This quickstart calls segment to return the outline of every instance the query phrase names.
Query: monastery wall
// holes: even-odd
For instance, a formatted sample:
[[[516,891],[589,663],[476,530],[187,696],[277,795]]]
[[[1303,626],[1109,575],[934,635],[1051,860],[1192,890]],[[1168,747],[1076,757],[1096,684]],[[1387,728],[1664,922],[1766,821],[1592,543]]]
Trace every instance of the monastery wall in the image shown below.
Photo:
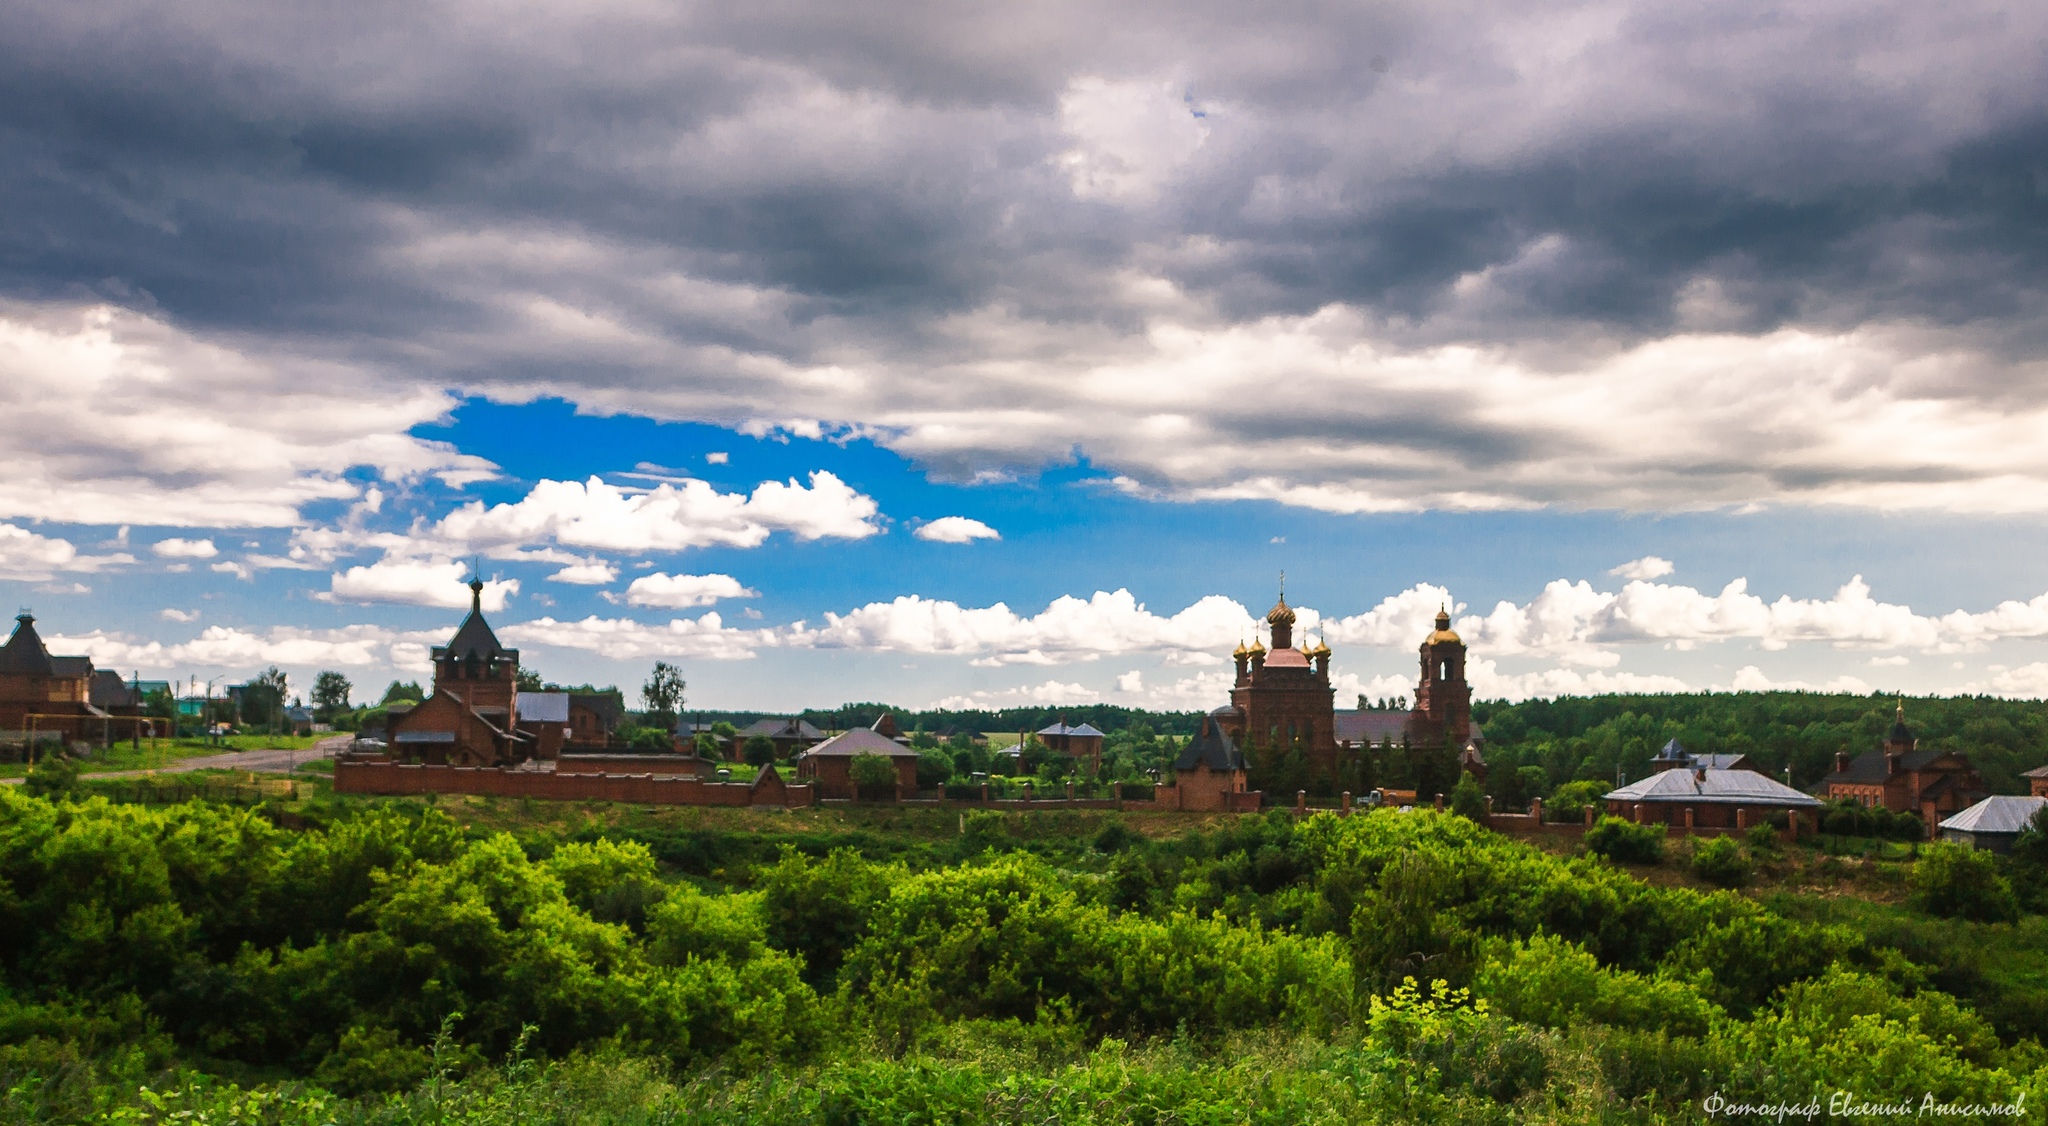
[[[695,777],[498,770],[494,768],[417,765],[382,762],[336,762],[334,785],[336,792],[387,795],[470,794],[572,801],[608,801],[650,804],[725,806],[809,806],[814,801],[810,786],[779,784],[707,783]]]

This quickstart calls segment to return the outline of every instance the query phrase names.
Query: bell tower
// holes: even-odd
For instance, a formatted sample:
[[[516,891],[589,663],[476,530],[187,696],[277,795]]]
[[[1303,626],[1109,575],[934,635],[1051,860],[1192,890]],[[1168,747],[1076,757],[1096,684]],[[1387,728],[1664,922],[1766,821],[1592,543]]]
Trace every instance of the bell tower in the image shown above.
[[[1450,617],[1446,608],[1440,607],[1434,630],[1420,646],[1420,672],[1415,706],[1411,715],[1411,728],[1423,738],[1461,748],[1471,739],[1471,691],[1465,675],[1466,646],[1458,634],[1450,628]]]

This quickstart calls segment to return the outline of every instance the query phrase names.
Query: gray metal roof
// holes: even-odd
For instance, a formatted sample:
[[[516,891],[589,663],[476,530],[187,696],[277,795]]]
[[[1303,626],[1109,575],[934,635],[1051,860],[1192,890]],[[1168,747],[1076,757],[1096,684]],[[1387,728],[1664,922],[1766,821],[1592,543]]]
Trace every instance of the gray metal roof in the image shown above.
[[[1406,737],[1410,713],[1406,711],[1384,710],[1357,711],[1353,710],[1337,710],[1333,712],[1334,736],[1340,742],[1363,742],[1378,743],[1390,740],[1398,742]]]
[[[1070,736],[1087,736],[1106,737],[1105,733],[1086,723],[1076,726],[1069,726],[1062,723],[1056,723],[1035,732],[1039,735]]]
[[[1606,794],[1604,800],[1617,801],[1759,804],[1806,807],[1817,807],[1822,804],[1817,799],[1753,771],[1708,768],[1703,770],[1675,769],[1661,771]]]
[[[556,692],[518,692],[516,696],[516,711],[521,722],[540,722],[567,723],[570,700],[569,694]]]
[[[2026,828],[2029,821],[2044,804],[2048,804],[2048,798],[2015,796],[1990,796],[1940,822],[1940,829],[1978,833],[2006,833],[2017,834]]]
[[[889,757],[916,756],[918,752],[865,728],[854,728],[814,746],[802,753],[804,757],[819,756],[853,756],[865,753]]]

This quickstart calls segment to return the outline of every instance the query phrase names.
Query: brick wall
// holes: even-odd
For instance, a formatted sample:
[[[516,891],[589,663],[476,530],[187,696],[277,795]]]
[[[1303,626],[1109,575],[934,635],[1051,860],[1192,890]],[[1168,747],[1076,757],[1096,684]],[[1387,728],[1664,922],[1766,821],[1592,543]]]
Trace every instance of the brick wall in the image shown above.
[[[346,793],[405,795],[433,793],[486,795],[572,801],[594,800],[654,804],[737,806],[764,805],[809,806],[814,798],[810,786],[762,787],[758,790],[740,783],[707,783],[692,776],[674,776],[540,772],[374,762],[337,761],[335,768],[335,791]]]

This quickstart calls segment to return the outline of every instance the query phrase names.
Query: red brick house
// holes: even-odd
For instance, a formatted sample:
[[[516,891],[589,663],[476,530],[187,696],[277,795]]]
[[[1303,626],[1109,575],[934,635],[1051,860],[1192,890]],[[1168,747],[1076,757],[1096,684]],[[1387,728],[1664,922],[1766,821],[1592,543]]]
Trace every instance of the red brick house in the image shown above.
[[[1851,760],[1846,751],[1836,754],[1836,769],[1823,780],[1820,792],[1824,798],[1853,800],[1864,805],[1914,813],[1925,821],[1930,838],[1936,835],[1942,819],[1966,809],[1985,796],[1982,780],[1966,756],[1958,752],[1917,749],[1917,740],[1904,721],[1902,700],[1884,744]]]
[[[1091,769],[1099,773],[1105,733],[1086,723],[1075,726],[1066,725],[1063,719],[1034,733],[1049,751],[1073,757],[1078,763],[1085,759],[1090,765]]]
[[[2028,779],[2030,787],[2030,795],[2038,797],[2048,797],[2048,765],[2023,772],[2022,777]]]
[[[826,740],[801,753],[796,762],[797,779],[812,784],[820,798],[849,799],[856,797],[849,772],[853,759],[863,753],[889,758],[897,771],[896,797],[916,795],[918,752],[870,729],[855,728]]]
[[[34,627],[34,617],[25,611],[17,616],[15,630],[5,645],[0,647],[0,730],[10,733],[9,738],[27,740],[26,732],[33,730],[39,739],[53,737],[63,740],[100,740],[104,724],[93,722],[110,714],[92,706],[94,671],[91,658],[82,656],[52,656]]]

